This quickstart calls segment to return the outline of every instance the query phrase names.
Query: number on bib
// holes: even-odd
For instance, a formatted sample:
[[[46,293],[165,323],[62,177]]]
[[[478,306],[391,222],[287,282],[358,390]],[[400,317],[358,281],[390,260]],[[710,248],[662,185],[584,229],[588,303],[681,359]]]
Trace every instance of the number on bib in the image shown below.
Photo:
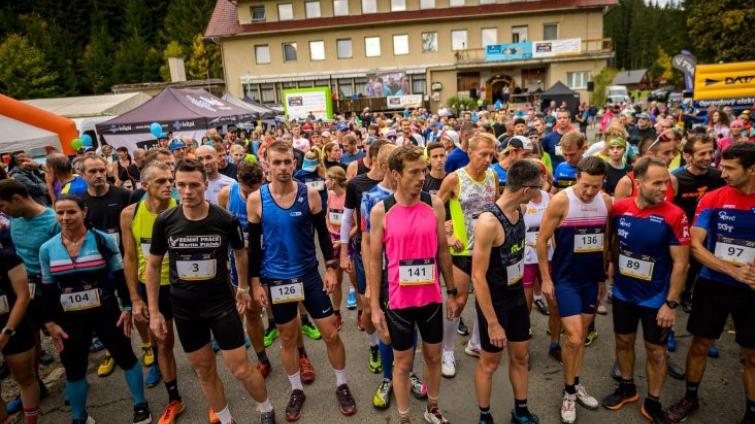
[[[537,237],[539,233],[540,232],[534,231],[536,232],[526,232],[525,235],[525,244],[529,246],[534,247],[536,243]]]
[[[603,251],[604,245],[604,235],[601,229],[597,229],[593,230],[578,230],[574,237],[574,253],[586,253]]]
[[[655,262],[651,257],[643,255],[637,255],[624,251],[619,254],[619,270],[622,275],[633,278],[645,281],[651,281]]]
[[[217,263],[215,259],[205,259],[201,260],[182,260],[176,261],[176,271],[180,279],[189,281],[206,280],[214,278],[216,274],[216,265]]]
[[[428,258],[426,259],[404,260],[399,261],[399,285],[404,286],[430,285],[435,283],[435,262],[434,258]]]
[[[736,239],[728,237],[719,236],[716,242],[714,253],[715,256],[722,260],[738,266],[742,266],[753,263],[755,260],[755,241],[749,241]]]
[[[304,297],[303,284],[297,280],[293,282],[278,282],[270,284],[271,304],[281,304],[295,302],[304,301]]]
[[[512,265],[506,266],[507,276],[507,280],[508,278],[507,284],[510,286],[515,284],[519,282],[523,276],[523,272],[524,262],[525,261],[521,260],[516,263]]]
[[[10,309],[8,301],[7,295],[4,294],[0,296],[0,315],[4,315],[10,312]]]
[[[101,306],[99,292],[97,288],[92,289],[76,291],[61,294],[60,299],[61,304],[65,312],[70,312],[86,310]]]
[[[140,242],[142,254],[145,259],[149,258],[151,245],[151,239],[142,239]]]

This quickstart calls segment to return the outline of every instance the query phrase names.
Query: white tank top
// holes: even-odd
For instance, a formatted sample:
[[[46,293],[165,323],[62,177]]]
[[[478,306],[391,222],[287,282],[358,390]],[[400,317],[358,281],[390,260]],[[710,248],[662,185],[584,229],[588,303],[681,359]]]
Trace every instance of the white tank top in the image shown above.
[[[525,240],[525,248],[524,261],[525,265],[538,264],[535,242],[540,229],[541,222],[543,218],[544,212],[549,203],[550,199],[548,194],[545,190],[540,190],[541,196],[541,200],[538,204],[531,201],[526,205],[526,209],[524,215],[524,221],[526,229]],[[553,246],[550,242],[548,245],[548,259],[551,260],[553,253]]]

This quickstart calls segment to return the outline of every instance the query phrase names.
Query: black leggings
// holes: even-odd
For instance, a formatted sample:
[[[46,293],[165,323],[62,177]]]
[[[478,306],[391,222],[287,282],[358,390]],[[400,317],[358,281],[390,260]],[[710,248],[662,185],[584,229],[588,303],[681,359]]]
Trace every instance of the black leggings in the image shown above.
[[[115,326],[121,314],[115,298],[103,300],[102,306],[84,311],[63,313],[59,324],[68,336],[63,342],[64,350],[59,354],[65,369],[67,381],[77,381],[85,378],[88,364],[89,350],[93,332],[99,339],[112,356],[118,366],[125,370],[131,369],[136,363],[137,359],[133,352],[130,339],[123,334],[123,329]]]

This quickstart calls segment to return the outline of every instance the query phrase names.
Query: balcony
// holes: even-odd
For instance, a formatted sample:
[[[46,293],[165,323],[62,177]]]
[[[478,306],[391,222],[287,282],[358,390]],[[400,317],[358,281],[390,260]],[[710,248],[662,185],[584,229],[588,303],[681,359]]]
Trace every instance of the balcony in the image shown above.
[[[459,50],[455,51],[455,61],[457,65],[464,65],[490,63],[494,63],[498,64],[505,63],[530,62],[545,62],[558,61],[564,59],[570,59],[578,57],[583,57],[609,55],[613,54],[613,43],[611,38],[599,38],[597,39],[587,39],[581,40],[581,49],[577,51],[554,54],[553,56],[541,57],[522,58],[509,60],[486,60],[486,49],[482,48]],[[552,40],[556,42],[561,40]]]

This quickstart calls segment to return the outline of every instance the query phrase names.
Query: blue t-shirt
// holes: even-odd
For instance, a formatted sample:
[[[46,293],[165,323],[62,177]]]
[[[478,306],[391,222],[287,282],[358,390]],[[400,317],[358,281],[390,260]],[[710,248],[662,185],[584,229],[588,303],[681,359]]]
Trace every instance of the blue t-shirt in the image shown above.
[[[461,149],[456,147],[448,156],[445,166],[446,173],[450,173],[455,171],[465,166],[469,163],[469,158],[468,154]]]
[[[576,180],[577,168],[573,166],[566,162],[560,162],[556,167],[554,171],[554,184],[557,188],[562,189],[569,187],[575,184]]]
[[[499,188],[504,187],[506,183],[507,177],[507,170],[503,169],[500,163],[496,163],[492,165],[492,169],[496,172],[498,179],[499,184]]]
[[[11,218],[11,237],[13,240],[17,255],[23,260],[28,275],[36,275],[41,273],[39,258],[40,249],[43,244],[60,232],[60,227],[56,219],[55,212],[50,208],[46,208],[43,212],[29,219],[23,217]]]
[[[556,147],[560,142],[562,135],[556,131],[553,131],[548,134],[542,139],[541,143],[543,150],[549,154],[551,158],[553,166],[557,166],[559,164],[564,161],[564,157],[560,155],[556,155]]]
[[[59,194],[61,195],[68,194],[73,195],[80,196],[87,192],[87,184],[83,177],[74,174],[74,178],[70,181],[62,186]]]
[[[364,157],[365,155],[364,151],[362,150],[357,150],[357,152],[353,154],[344,151],[342,154],[340,161],[344,166],[348,166],[351,162],[358,160]]]
[[[360,228],[363,233],[369,233],[370,229],[370,210],[378,203],[392,194],[395,191],[384,188],[379,183],[367,192],[363,194],[360,207],[362,223]]]

